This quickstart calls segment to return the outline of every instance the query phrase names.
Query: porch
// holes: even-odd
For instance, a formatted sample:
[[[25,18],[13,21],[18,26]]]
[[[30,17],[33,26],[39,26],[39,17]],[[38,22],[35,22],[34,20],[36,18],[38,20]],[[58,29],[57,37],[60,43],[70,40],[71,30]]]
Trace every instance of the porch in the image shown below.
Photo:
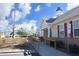
[[[79,55],[79,38],[61,38],[53,37],[49,38],[45,37],[42,37],[44,43],[50,46],[50,47],[54,47],[54,48],[69,54],[72,55]]]

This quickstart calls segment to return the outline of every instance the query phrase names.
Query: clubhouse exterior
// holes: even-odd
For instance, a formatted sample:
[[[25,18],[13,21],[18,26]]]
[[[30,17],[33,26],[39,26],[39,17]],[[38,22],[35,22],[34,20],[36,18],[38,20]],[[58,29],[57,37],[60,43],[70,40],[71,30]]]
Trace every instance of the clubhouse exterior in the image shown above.
[[[79,45],[79,6],[76,7],[70,10],[65,13],[63,13],[61,8],[59,6],[56,11],[57,13],[57,17],[55,18],[49,18],[45,17],[41,20],[39,34],[40,37],[44,37],[53,38],[53,37],[60,38],[58,40],[62,41],[65,45],[70,44],[74,44]]]

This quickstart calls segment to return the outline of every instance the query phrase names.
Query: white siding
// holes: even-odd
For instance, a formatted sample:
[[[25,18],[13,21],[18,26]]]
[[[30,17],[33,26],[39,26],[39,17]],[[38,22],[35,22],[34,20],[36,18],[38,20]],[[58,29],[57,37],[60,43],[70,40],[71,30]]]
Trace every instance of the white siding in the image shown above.
[[[58,37],[57,29],[57,25],[53,25],[52,30],[52,37]]]

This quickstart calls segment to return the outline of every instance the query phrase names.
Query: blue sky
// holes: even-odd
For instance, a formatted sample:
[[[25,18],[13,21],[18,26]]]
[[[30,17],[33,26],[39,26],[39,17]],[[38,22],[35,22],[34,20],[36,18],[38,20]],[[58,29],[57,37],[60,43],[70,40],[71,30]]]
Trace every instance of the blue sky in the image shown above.
[[[18,26],[15,28],[24,26],[24,28],[27,27],[30,29],[31,29],[32,25],[36,28],[38,28],[40,23],[40,20],[44,17],[46,16],[50,18],[51,17],[57,16],[56,15],[56,11],[57,7],[61,7],[61,8],[65,14],[66,10],[67,12],[67,4],[65,3],[25,3],[27,4],[22,3],[8,4],[3,3],[5,4],[0,4],[0,12],[2,12],[2,14],[0,15],[0,17],[3,17],[2,19],[6,18],[5,19],[6,21],[4,22],[9,24],[7,25],[10,29],[10,25],[12,25],[13,21],[14,18],[16,22],[16,26]],[[4,8],[3,10],[1,9]],[[15,12],[15,17],[14,15]],[[1,7],[2,6],[4,7]],[[2,15],[4,15],[2,16],[1,15]]]
[[[62,12],[66,12],[67,10],[67,4],[65,3],[53,3],[48,6],[48,4],[44,3],[32,3],[31,6],[32,7],[30,11],[30,14],[28,14],[22,19],[23,18],[19,18],[22,20],[16,21],[16,24],[19,24],[20,22],[20,24],[24,22],[31,21],[29,20],[33,20],[37,21],[36,25],[39,26],[39,22],[41,19],[42,18],[45,16],[51,17],[55,16],[55,14],[57,7],[62,7],[60,8],[64,11]],[[21,11],[21,9],[19,9],[19,4],[17,2],[15,5],[15,9],[19,11]],[[39,5],[40,7],[38,8],[41,8],[37,11],[35,11],[35,10]],[[26,12],[27,12],[27,11],[26,10]],[[10,16],[9,15],[9,17],[10,17]]]
[[[40,4],[32,4],[33,9],[32,10],[32,14],[28,15],[26,18],[31,19],[33,18],[34,19],[38,21],[37,24],[38,26],[39,24],[39,22],[41,19],[42,18],[45,16],[51,17],[55,16],[55,14],[57,7],[61,7],[61,8],[63,11],[64,12],[68,11],[65,9],[67,9],[67,5],[65,4],[59,3],[61,4],[57,3],[52,3],[49,7],[48,5],[44,3],[43,5],[42,3]],[[38,8],[38,5],[40,5],[40,10],[37,12],[34,11],[33,8],[34,10],[37,6]],[[31,18],[30,17],[31,15]]]

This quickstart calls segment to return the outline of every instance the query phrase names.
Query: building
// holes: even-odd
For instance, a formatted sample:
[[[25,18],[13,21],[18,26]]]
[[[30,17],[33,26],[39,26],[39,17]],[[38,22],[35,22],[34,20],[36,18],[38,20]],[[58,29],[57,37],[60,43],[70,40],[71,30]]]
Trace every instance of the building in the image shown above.
[[[58,17],[57,18],[52,24],[53,33],[56,33],[51,35],[53,36],[51,37],[56,37],[63,38],[65,38],[60,40],[63,41],[66,45],[69,41],[69,44],[74,44],[79,45],[78,41],[79,42],[78,40],[79,36],[79,12],[78,14],[79,10],[79,6],[76,7],[70,10],[62,15]],[[73,38],[71,39],[66,39],[68,38]]]
[[[48,26],[46,22],[46,20],[49,18],[45,16],[41,21],[40,23],[39,32],[39,36],[42,37],[48,37]]]
[[[59,12],[58,11],[60,10],[60,11],[63,11],[59,7],[57,9],[56,12],[58,12],[57,17],[56,18],[50,18],[48,20],[46,20],[46,22],[48,26],[47,27],[48,28],[48,31],[47,32],[48,32],[48,34],[47,33],[48,37],[57,37],[57,38],[60,38],[58,40],[62,41],[64,44],[67,45],[67,44],[76,44],[76,45],[79,45],[79,6],[76,7],[66,12],[66,13],[63,14],[63,13]],[[43,25],[42,25],[42,28],[46,29],[43,27]],[[43,32],[45,32],[46,33],[44,30]],[[60,13],[60,15],[58,15]],[[44,37],[44,34],[43,34]],[[43,21],[42,22],[43,22]],[[43,23],[44,24],[44,23]],[[49,29],[50,29],[50,30]]]
[[[57,7],[56,14],[57,17],[63,14],[63,10],[59,7]]]
[[[61,8],[59,7],[57,7],[56,13],[56,17],[48,18],[49,17],[45,17],[41,20],[40,25],[40,26],[39,30],[40,28],[39,33],[40,31],[39,36],[48,37],[52,37],[52,32],[54,35],[52,27],[52,23],[57,19],[55,18],[58,17],[63,14],[63,12]]]

